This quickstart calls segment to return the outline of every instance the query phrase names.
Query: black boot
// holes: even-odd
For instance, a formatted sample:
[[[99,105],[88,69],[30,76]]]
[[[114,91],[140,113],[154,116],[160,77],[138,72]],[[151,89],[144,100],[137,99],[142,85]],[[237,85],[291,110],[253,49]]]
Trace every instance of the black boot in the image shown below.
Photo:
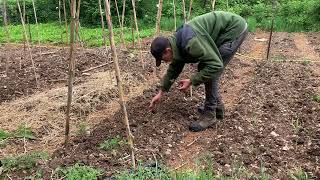
[[[194,122],[192,122],[189,126],[189,128],[190,130],[195,132],[202,131],[213,126],[216,122],[216,114],[215,110],[208,110],[208,109],[200,116],[201,120]]]
[[[225,108],[223,103],[221,101],[217,106],[215,110],[216,110],[216,118],[219,120],[223,120],[224,118],[225,112]]]

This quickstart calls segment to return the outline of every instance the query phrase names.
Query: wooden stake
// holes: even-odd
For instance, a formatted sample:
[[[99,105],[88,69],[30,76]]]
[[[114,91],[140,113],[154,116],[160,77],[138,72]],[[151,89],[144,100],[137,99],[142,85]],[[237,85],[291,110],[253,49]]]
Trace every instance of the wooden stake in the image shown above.
[[[160,28],[161,18],[162,10],[163,0],[159,0],[158,9],[157,15],[156,30],[156,34],[155,32],[156,36],[158,36],[160,35]]]
[[[71,5],[70,3],[71,9],[71,15],[70,34],[70,47],[69,64],[69,68],[68,87],[68,95],[67,104],[66,117],[65,136],[65,145],[67,145],[69,140],[70,122],[70,112],[72,99],[73,85],[75,70],[75,61],[74,44],[76,39],[75,38],[75,29],[77,25],[76,18],[76,0],[71,0]]]
[[[186,17],[185,4],[185,0],[182,0],[183,10],[184,23],[186,23],[187,22]]]
[[[271,45],[272,37],[274,22],[274,18],[272,18],[272,22],[270,32],[268,44],[267,55],[267,60],[269,60],[269,56]]]
[[[128,142],[131,150],[131,155],[133,168],[135,169],[135,160],[134,151],[133,140],[133,136],[130,129],[128,117],[125,103],[123,90],[121,78],[120,71],[117,54],[114,40],[113,29],[112,25],[111,16],[109,8],[109,0],[105,0],[106,14],[106,18],[108,23],[109,35],[112,53],[115,71],[116,73],[116,78],[119,91],[120,104],[122,108],[124,115],[124,123],[126,126]]]
[[[117,0],[113,0],[115,1],[116,10],[118,18],[118,20],[120,28],[120,38],[122,42],[122,46],[125,47],[125,43],[123,31],[121,20],[118,7],[117,2]]]
[[[174,15],[174,19],[175,29],[174,30],[178,29],[177,28],[176,14],[175,0],[173,0],[173,7]]]
[[[3,20],[4,28],[6,36],[6,42],[9,43],[10,41],[10,35],[9,31],[7,27],[8,23],[7,25],[7,20],[6,5],[6,0],[3,0]],[[8,76],[9,62],[9,56],[6,54],[5,75]]]
[[[194,0],[190,0],[189,9],[187,20],[189,20],[191,16],[192,7],[193,1]]]
[[[121,30],[123,34],[124,21],[125,13],[126,0],[123,0],[122,16],[121,25]],[[123,41],[124,44],[125,49],[126,47],[125,38],[124,39],[124,43]]]
[[[62,25],[61,14],[61,0],[59,0],[59,4],[58,9],[59,13],[58,11],[59,18],[59,21],[60,29],[62,29]],[[63,45],[64,40],[63,42],[63,32],[61,32],[61,42]],[[64,46],[63,47],[64,49]]]
[[[132,14],[131,19],[131,30],[132,34],[131,32],[132,36],[132,48],[136,47],[135,46],[135,42],[134,31],[134,24],[132,16],[133,16]]]
[[[34,0],[32,0],[34,15],[34,17],[35,19],[37,32],[38,44],[40,47],[40,42],[41,36],[40,36],[38,23],[36,11]],[[41,53],[41,48],[40,51]],[[60,0],[59,1],[60,3]]]
[[[20,5],[19,0],[16,0],[18,7],[20,15],[20,17],[24,33],[23,32],[24,38],[26,41],[27,46],[29,53],[30,58],[32,63],[33,72],[35,77],[36,83],[37,88],[38,86],[38,82],[36,74],[35,65],[33,59],[31,50],[29,42],[27,37],[27,33],[24,20],[22,14],[21,8]]]
[[[215,4],[216,0],[212,0],[212,4],[211,2],[212,7],[212,11],[214,11],[215,7]]]
[[[106,34],[104,25],[103,10],[102,12],[101,0],[98,0],[99,6],[100,15],[101,21],[102,34],[104,45],[106,46]],[[107,52],[107,48],[106,47],[106,52]]]
[[[63,5],[64,17],[66,32],[66,42],[68,45],[68,24],[66,16],[66,4],[65,0],[63,0]]]
[[[132,5],[134,16],[135,25],[138,41],[139,51],[139,55],[142,65],[143,70],[145,66],[144,61],[142,57],[142,53],[141,49],[142,49],[141,45],[140,36],[139,32],[137,19],[135,7],[135,0],[130,0],[132,1]]]

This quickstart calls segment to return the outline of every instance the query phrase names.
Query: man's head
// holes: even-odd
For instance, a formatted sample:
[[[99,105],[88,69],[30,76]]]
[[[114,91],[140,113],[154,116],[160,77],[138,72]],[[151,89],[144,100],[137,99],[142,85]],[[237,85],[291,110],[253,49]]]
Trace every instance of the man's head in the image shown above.
[[[173,58],[173,53],[170,44],[169,40],[166,38],[161,36],[156,38],[155,38],[151,44],[151,53],[154,57],[156,60],[156,65],[157,67],[160,66],[162,60],[165,62],[171,62]]]

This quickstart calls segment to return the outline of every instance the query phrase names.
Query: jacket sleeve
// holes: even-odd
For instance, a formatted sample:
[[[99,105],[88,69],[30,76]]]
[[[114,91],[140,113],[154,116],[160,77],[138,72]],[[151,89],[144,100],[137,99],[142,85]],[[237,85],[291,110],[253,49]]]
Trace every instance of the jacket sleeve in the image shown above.
[[[193,86],[197,86],[217,76],[222,71],[223,67],[223,65],[219,51],[215,44],[212,43],[214,42],[210,42],[197,36],[190,40],[186,48],[187,52],[194,58],[199,60],[198,69],[199,71],[195,75],[191,77],[192,84]]]
[[[164,77],[163,80],[161,88],[162,91],[167,92],[168,92],[171,86],[175,80],[179,75],[182,71],[185,63],[176,60],[172,60],[174,61],[170,64],[168,70],[167,68],[167,72]]]

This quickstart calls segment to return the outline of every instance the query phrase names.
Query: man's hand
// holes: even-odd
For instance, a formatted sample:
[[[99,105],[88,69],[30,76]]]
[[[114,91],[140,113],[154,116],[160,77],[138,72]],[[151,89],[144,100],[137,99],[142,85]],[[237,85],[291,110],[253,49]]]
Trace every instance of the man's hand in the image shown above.
[[[191,80],[189,79],[183,79],[185,80],[181,80],[178,84],[178,90],[183,91],[187,91],[192,84]]]
[[[155,112],[155,104],[159,102],[164,93],[164,92],[160,90],[158,94],[155,96],[153,98],[150,103],[149,109],[153,112]]]

